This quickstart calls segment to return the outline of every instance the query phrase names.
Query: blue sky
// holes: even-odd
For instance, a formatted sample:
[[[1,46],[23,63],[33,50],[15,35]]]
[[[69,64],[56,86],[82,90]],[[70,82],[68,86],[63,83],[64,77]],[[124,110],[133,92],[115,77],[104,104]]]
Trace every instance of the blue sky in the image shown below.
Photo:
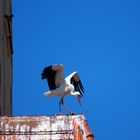
[[[79,106],[76,97],[67,96],[64,101],[75,113],[84,113],[86,116],[90,127],[94,133],[96,140],[136,140],[140,139],[139,131],[140,129],[140,73],[140,2],[137,0],[119,0],[115,1],[107,0],[53,0],[42,0],[38,1],[28,0],[13,0],[13,44],[14,48],[13,65],[13,115],[50,115],[59,113],[58,106],[59,98],[56,97],[50,98],[43,96],[43,93],[48,90],[47,81],[42,81],[40,74],[45,66],[53,64],[64,64],[65,68],[65,76],[66,76],[74,71],[78,71],[80,75],[85,88],[85,95],[82,101],[82,107]],[[67,113],[64,109],[63,113]]]

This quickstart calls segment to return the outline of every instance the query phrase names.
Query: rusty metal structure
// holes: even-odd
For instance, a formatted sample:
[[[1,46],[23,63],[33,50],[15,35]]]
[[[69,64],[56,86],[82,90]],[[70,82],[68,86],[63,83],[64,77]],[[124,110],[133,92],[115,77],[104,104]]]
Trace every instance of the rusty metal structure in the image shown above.
[[[3,115],[11,116],[12,114],[12,56],[13,52],[12,43],[12,11],[11,0],[0,0],[0,116],[5,116]]]
[[[94,138],[93,134],[90,130],[87,123],[85,116],[81,114],[77,115],[65,115],[41,116],[35,116],[31,117],[27,116],[15,117],[0,117],[0,140],[94,140]]]

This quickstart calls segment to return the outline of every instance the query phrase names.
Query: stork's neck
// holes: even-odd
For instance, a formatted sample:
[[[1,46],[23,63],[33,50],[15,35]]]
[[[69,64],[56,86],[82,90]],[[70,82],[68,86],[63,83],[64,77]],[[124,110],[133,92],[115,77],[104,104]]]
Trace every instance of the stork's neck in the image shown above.
[[[76,96],[80,95],[80,93],[78,92],[70,92],[71,95]]]

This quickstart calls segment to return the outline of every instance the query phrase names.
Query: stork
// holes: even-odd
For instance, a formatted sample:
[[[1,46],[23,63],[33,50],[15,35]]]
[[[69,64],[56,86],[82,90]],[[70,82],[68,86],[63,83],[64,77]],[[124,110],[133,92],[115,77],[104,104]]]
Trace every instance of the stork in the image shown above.
[[[65,105],[63,100],[65,96],[69,94],[73,96],[77,96],[78,101],[80,105],[82,105],[81,104],[80,100],[83,95],[84,91],[84,88],[80,79],[78,72],[76,71],[71,74],[64,79],[64,66],[61,64],[54,64],[44,68],[41,75],[42,80],[47,79],[49,89],[50,90],[44,93],[45,96],[57,96],[61,97],[60,101],[59,102],[59,110],[61,113],[61,105],[63,105],[66,110],[72,115],[74,115],[74,113],[73,112],[69,110],[69,108]]]

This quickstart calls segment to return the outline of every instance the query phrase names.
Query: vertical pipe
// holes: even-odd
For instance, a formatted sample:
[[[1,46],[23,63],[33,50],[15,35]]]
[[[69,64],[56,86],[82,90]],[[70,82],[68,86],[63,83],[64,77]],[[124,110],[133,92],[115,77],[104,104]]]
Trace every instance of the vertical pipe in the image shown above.
[[[73,132],[74,140],[83,140],[83,137],[82,130],[78,124],[77,126],[77,124],[74,120],[73,122],[73,129],[74,127]]]
[[[4,49],[5,49],[4,46],[4,1],[2,0],[0,0],[0,22],[1,26],[0,29],[1,27],[0,34],[0,41],[1,53],[1,57],[0,55],[1,59],[1,86],[0,99],[1,111],[0,116],[6,115],[5,114],[5,64]]]
[[[85,130],[83,130],[86,134],[87,140],[94,140],[94,136],[92,132],[89,128],[87,122],[85,122],[83,126],[83,129]]]
[[[1,71],[2,59],[2,26],[0,26],[0,117],[2,113],[2,106],[1,108],[2,104],[1,106],[1,101],[2,87],[2,83],[1,85],[2,79],[2,75],[1,77],[2,74],[1,73],[2,69]],[[2,25],[2,0],[0,0],[0,25]]]

